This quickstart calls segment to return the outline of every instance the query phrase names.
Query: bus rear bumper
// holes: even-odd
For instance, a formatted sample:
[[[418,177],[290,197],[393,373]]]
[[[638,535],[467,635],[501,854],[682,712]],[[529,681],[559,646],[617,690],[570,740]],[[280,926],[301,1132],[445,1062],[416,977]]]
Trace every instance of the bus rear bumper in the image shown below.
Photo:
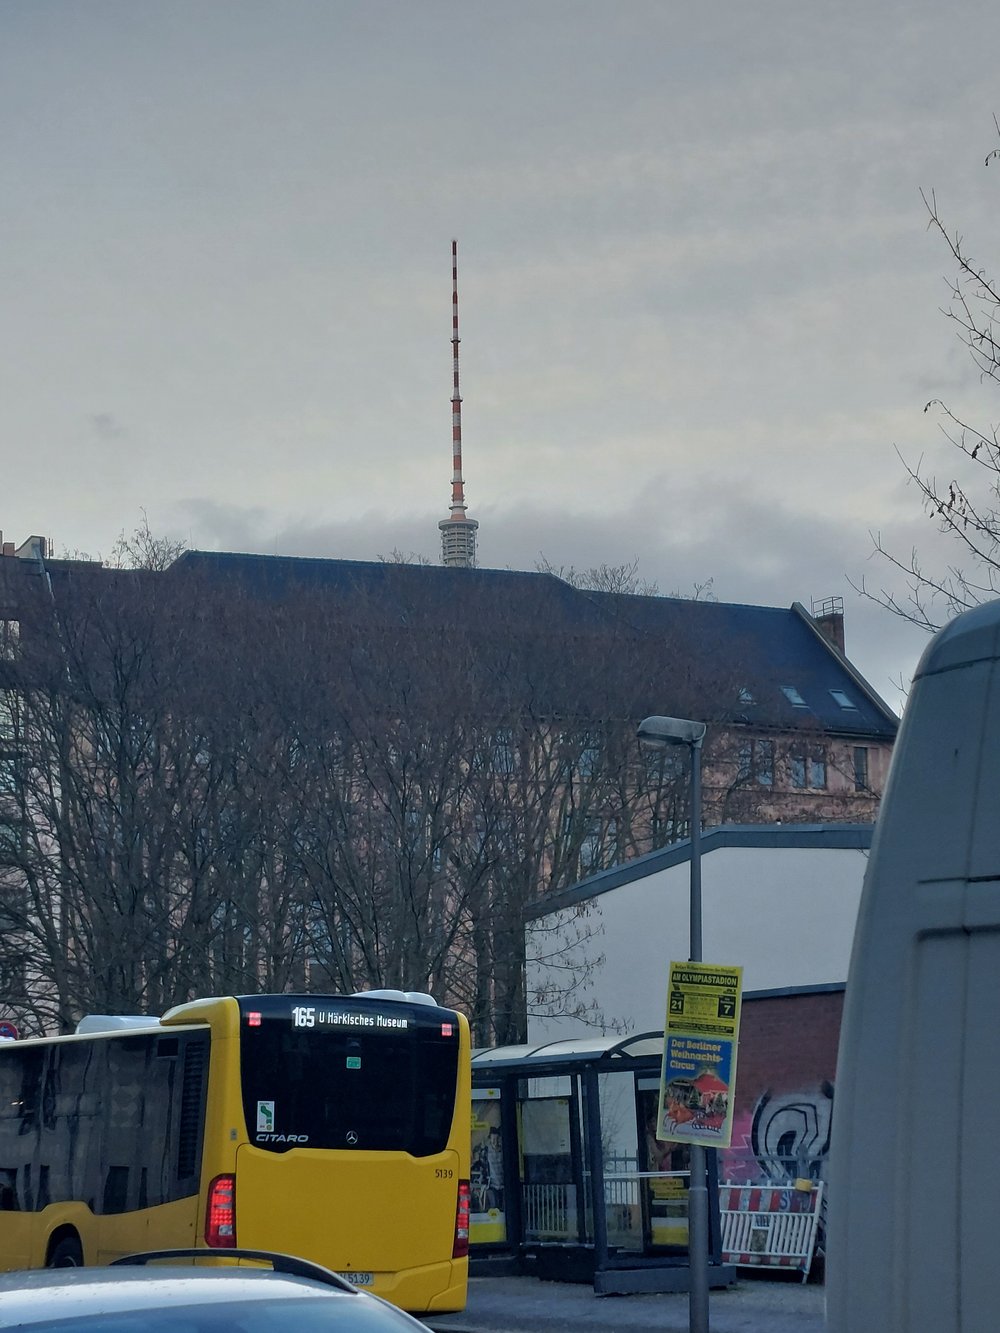
[[[414,1314],[460,1312],[467,1304],[468,1261],[464,1259],[431,1265],[402,1273],[387,1283],[378,1280],[382,1275],[377,1275],[372,1290],[384,1299]]]

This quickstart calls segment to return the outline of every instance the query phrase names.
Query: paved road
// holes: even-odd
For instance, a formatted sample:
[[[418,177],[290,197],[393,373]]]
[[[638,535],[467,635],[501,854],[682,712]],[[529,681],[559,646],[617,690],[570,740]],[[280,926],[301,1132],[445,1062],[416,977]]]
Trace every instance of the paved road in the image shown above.
[[[468,1307],[460,1314],[425,1317],[434,1333],[623,1333],[627,1330],[656,1330],[660,1333],[689,1333],[687,1294],[596,1296],[590,1286],[546,1281],[532,1277],[474,1277],[470,1279]],[[710,1333],[822,1333],[824,1322],[824,1287],[776,1276],[750,1277],[739,1281],[735,1287],[710,1293]]]

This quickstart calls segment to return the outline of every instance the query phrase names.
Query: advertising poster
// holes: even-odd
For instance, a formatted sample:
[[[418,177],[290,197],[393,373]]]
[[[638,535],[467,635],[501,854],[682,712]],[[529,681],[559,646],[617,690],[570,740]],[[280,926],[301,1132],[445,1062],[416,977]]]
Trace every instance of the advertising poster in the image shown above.
[[[657,1139],[720,1148],[728,1147],[731,1143],[741,998],[742,968],[704,963],[671,963],[656,1133]]]
[[[646,1190],[646,1208],[649,1229],[648,1244],[657,1248],[686,1248],[688,1241],[688,1202],[690,1165],[688,1144],[657,1139],[659,1095],[659,1082],[642,1080],[637,1091],[637,1108],[644,1131],[642,1137],[642,1168]]]
[[[504,1242],[506,1237],[501,1126],[501,1101],[499,1089],[486,1088],[473,1090],[472,1110],[471,1193],[470,1242],[476,1244]]]

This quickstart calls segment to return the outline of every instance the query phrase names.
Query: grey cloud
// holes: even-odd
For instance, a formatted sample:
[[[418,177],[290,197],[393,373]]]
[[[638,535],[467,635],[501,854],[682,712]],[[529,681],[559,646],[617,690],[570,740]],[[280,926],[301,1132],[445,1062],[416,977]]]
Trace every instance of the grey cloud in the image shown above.
[[[109,442],[119,440],[128,434],[127,430],[111,412],[99,412],[92,414],[89,418],[90,425],[99,439]]]

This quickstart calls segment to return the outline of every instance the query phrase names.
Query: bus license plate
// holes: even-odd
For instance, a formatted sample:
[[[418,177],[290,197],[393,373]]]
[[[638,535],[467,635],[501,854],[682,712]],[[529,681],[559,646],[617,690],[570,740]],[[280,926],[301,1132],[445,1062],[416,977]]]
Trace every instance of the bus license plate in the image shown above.
[[[373,1285],[373,1273],[362,1271],[339,1271],[337,1275],[358,1287],[365,1287]]]

